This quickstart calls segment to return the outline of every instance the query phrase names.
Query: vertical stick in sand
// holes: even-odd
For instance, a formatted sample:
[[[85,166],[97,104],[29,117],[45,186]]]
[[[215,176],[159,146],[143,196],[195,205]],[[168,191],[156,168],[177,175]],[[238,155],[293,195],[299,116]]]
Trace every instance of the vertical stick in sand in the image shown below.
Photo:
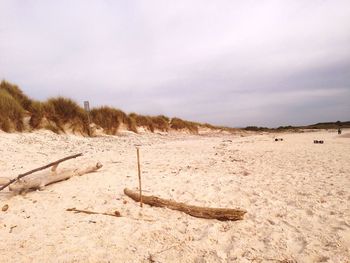
[[[142,191],[141,176],[140,161],[139,147],[136,147],[137,151],[137,155],[138,171],[139,185],[140,201],[140,207],[143,207],[142,195]]]

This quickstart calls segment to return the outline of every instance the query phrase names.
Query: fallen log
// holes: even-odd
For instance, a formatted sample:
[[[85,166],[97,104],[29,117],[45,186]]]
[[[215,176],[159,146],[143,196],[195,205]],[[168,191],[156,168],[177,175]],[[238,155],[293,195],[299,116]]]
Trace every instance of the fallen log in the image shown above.
[[[153,206],[158,207],[165,207],[173,210],[177,210],[185,213],[190,215],[194,217],[210,219],[216,219],[222,221],[226,221],[231,220],[233,221],[238,220],[242,220],[244,215],[247,211],[240,209],[213,208],[195,206],[177,202],[170,200],[164,199],[154,196],[148,196],[142,195],[143,203]],[[138,203],[140,200],[140,196],[138,193],[127,188],[125,188],[124,193]]]
[[[21,193],[26,192],[30,190],[37,190],[35,189],[43,190],[45,186],[68,179],[74,176],[80,176],[89,173],[95,172],[103,166],[100,162],[95,165],[91,166],[81,169],[62,169],[59,171],[57,171],[58,164],[55,165],[49,173],[44,173],[38,176],[25,178],[26,179],[20,179],[16,181],[16,182],[9,186],[10,191]]]
[[[19,175],[15,178],[10,180],[5,183],[0,187],[0,191],[6,188],[6,187],[22,178],[35,172],[43,170],[53,166],[57,166],[60,163],[73,158],[78,158],[76,157],[82,156],[82,153],[78,153],[80,154],[77,154],[60,159],[54,162],[50,163],[46,165],[29,171],[25,173]],[[4,180],[7,178],[3,179]]]

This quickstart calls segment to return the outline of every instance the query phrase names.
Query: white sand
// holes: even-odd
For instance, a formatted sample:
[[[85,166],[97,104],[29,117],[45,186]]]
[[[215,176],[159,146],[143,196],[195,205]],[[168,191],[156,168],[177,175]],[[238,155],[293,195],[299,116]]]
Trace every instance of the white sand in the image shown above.
[[[10,207],[6,212],[0,211],[0,262],[322,262],[350,262],[350,138],[346,136],[340,137],[334,132],[326,131],[277,135],[284,138],[284,142],[274,142],[271,134],[245,137],[225,135],[207,136],[173,135],[131,135],[115,137],[86,138],[75,136],[58,136],[46,131],[27,134],[7,134],[0,131],[0,176],[13,176],[74,153],[83,152],[85,156],[61,165],[67,167],[79,166],[100,161],[105,165],[100,172],[86,175],[48,186],[44,191],[35,191],[22,196],[14,196],[7,190],[0,193],[0,208],[7,203]],[[241,207],[248,211],[243,221],[225,222],[195,218],[180,212],[145,205],[143,209],[136,203],[123,194],[123,188],[137,188],[137,176],[135,144],[142,144],[141,151],[144,193],[196,205],[229,208]],[[124,217],[118,218],[99,215],[75,214],[64,210],[71,207],[103,212],[119,211]],[[312,144],[314,139],[326,141],[323,145]]]

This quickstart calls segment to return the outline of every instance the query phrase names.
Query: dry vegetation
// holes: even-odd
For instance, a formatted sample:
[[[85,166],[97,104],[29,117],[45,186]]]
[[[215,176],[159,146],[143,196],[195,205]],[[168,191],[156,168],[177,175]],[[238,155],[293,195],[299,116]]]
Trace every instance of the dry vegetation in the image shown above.
[[[44,102],[35,101],[26,96],[19,87],[3,80],[0,84],[0,121],[1,129],[6,132],[15,131],[22,131],[24,127],[23,118],[27,113],[30,117],[29,124],[32,129],[46,128],[57,133],[61,132],[65,132],[66,129],[70,129],[74,132],[85,134],[89,134],[88,120],[85,111],[75,102],[70,99],[64,98],[62,97],[52,98]]]
[[[0,89],[0,127],[3,131],[8,132],[12,130],[22,131],[24,126],[23,123],[24,111],[20,104],[5,90],[4,89]]]
[[[126,123],[130,122],[129,118],[123,111],[106,106],[96,108],[91,111],[91,114],[92,122],[98,125],[104,129],[107,134],[111,134],[113,135],[117,133],[118,129],[122,123]]]
[[[83,134],[89,134],[89,126],[87,113],[77,103],[70,99],[61,97],[52,98],[45,102],[43,106],[45,117],[50,121],[54,122],[59,130],[63,132],[65,131],[65,128],[69,128],[73,130],[73,132],[77,132]]]
[[[129,116],[131,120],[133,120],[136,125],[136,126],[143,127],[147,129],[152,132],[156,130],[163,131],[165,132],[169,130],[169,118],[165,116],[161,115],[157,116],[151,116],[139,115],[135,113],[131,113]]]
[[[172,120],[171,118],[170,126],[172,129],[179,130],[184,130],[186,129],[192,133],[198,133],[198,124],[194,122],[186,121],[179,118],[173,118]]]
[[[28,126],[32,129],[40,129],[42,128],[50,130],[56,133],[64,133],[68,131],[84,135],[90,135],[89,122],[88,116],[84,109],[74,101],[68,98],[60,97],[51,98],[43,102],[33,100],[28,97],[18,86],[3,80],[0,84],[0,129],[6,132],[17,131],[23,131],[25,126],[24,121],[24,116],[29,116],[29,121]],[[176,130],[187,130],[191,133],[198,134],[199,127],[206,128],[223,130],[227,128],[213,126],[209,124],[203,124],[187,121],[177,118],[170,119],[164,115],[154,116],[150,116],[140,115],[135,113],[127,114],[120,110],[106,106],[95,108],[90,111],[91,122],[104,129],[105,133],[115,135],[121,127],[136,133],[138,132],[137,127],[141,127],[152,132],[159,131],[166,132],[171,129]]]

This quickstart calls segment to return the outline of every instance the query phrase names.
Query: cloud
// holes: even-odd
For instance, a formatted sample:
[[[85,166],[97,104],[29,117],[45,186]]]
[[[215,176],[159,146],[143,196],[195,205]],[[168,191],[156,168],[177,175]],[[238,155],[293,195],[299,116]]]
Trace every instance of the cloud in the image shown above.
[[[70,96],[79,101],[90,100],[92,105],[108,104],[125,110],[149,114],[163,114],[223,125],[243,126],[249,125],[277,126],[291,123],[298,124],[321,121],[346,120],[350,114],[348,102],[350,95],[350,5],[348,1],[183,1],[170,2],[160,1],[34,1],[1,1],[0,36],[4,41],[0,41],[0,77],[19,84],[30,96],[40,99],[58,95]]]

